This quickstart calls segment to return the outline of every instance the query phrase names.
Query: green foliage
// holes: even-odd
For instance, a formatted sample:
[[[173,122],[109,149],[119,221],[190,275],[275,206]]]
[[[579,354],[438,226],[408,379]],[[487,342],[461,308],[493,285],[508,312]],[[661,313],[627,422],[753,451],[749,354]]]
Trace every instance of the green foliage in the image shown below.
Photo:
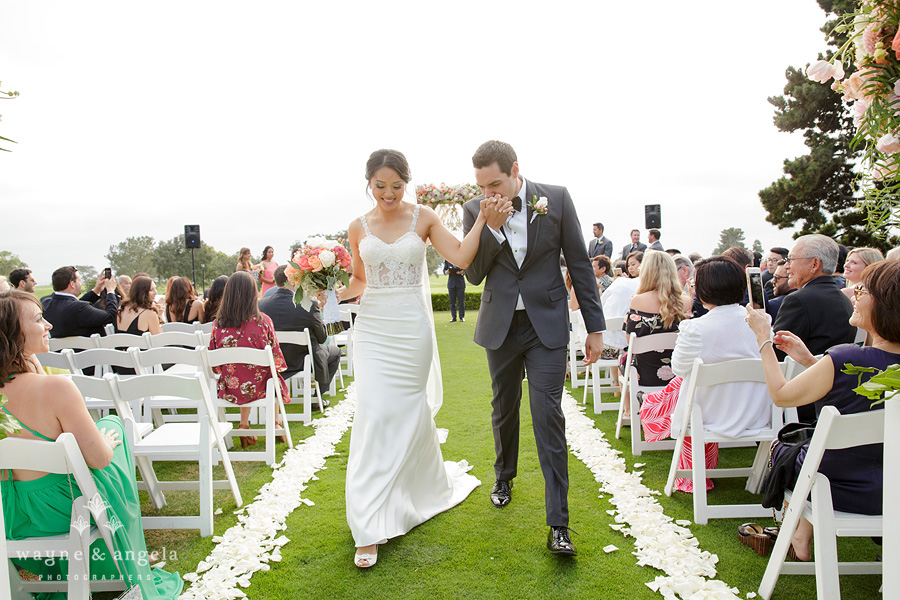
[[[894,395],[900,388],[900,365],[896,364],[890,365],[883,371],[873,367],[862,367],[853,365],[849,363],[845,363],[842,373],[858,375],[860,383],[864,373],[875,373],[868,381],[861,384],[852,391],[874,401],[873,406],[885,401],[887,394]]]
[[[752,252],[756,252],[763,253],[764,251],[763,247],[760,241],[761,240],[756,239],[753,241],[752,248]]]
[[[0,252],[0,275],[8,276],[10,272],[18,268],[28,268],[28,265],[17,255],[9,251],[4,250]]]
[[[152,236],[140,236],[138,237],[129,237],[119,244],[110,246],[106,256],[109,265],[115,275],[126,275],[133,277],[135,273],[142,272],[148,273],[151,277],[155,277],[156,273],[155,261],[156,243]]]
[[[720,254],[729,248],[734,247],[746,248],[744,241],[744,231],[740,228],[731,227],[723,230],[720,234],[720,239],[717,247],[713,250],[712,254],[716,255]]]
[[[4,439],[10,433],[16,433],[20,428],[17,421],[4,412],[0,412],[0,439]],[[7,402],[7,398],[4,394],[0,393],[0,407]]]
[[[433,292],[431,295],[432,308],[435,312],[440,311],[450,311],[449,300],[449,292]],[[477,311],[480,307],[481,292],[466,292],[465,297],[465,306],[467,310]]]
[[[784,161],[784,175],[759,193],[760,200],[767,213],[767,220],[781,229],[796,227],[800,222],[800,230],[793,237],[813,233],[825,234],[848,246],[871,246],[885,250],[897,242],[888,238],[886,230],[866,232],[867,209],[859,206],[855,183],[857,176],[853,169],[862,156],[862,151],[853,148],[852,141],[855,134],[852,118],[842,100],[841,94],[831,89],[830,85],[816,82],[807,78],[803,69],[788,66],[783,96],[770,97],[768,101],[775,107],[774,125],[782,132],[803,132],[809,154]],[[833,18],[822,27],[829,49],[820,58],[829,59],[846,40],[845,33],[833,30],[838,19]],[[831,17],[838,17],[854,10],[857,3],[845,0],[819,0],[819,4]],[[854,72],[849,68],[847,76]]]
[[[184,234],[179,234],[170,240],[159,242],[153,260],[157,276],[161,281],[173,276],[184,276],[191,277],[192,272],[191,259],[191,251],[185,248]],[[238,254],[228,255],[213,248],[201,241],[201,248],[194,251],[194,258],[198,282],[196,282],[198,289],[205,286],[205,282],[210,281],[220,275],[229,275],[234,272],[238,259]]]
[[[90,265],[74,265],[81,275],[83,286],[83,293],[93,288],[96,284],[99,274],[96,268]]]

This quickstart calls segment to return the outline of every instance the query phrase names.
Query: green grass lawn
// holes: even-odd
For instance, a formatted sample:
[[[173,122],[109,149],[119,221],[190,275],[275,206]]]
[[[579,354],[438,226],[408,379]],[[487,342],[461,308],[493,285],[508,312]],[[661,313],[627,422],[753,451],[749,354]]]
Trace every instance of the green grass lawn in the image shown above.
[[[289,516],[285,535],[292,541],[282,548],[283,560],[254,575],[246,594],[252,599],[274,599],[315,596],[322,598],[403,598],[414,599],[459,598],[662,598],[644,586],[662,572],[636,566],[632,540],[611,529],[608,497],[599,500],[598,485],[582,462],[569,456],[571,527],[579,534],[572,537],[580,555],[572,560],[551,556],[545,546],[543,479],[538,464],[526,397],[523,402],[519,474],[515,481],[513,502],[503,509],[495,509],[487,499],[493,480],[494,451],[490,423],[490,383],[484,351],[472,342],[474,320],[450,324],[448,313],[435,314],[444,378],[444,404],[436,423],[451,430],[443,451],[446,460],[468,460],[482,484],[461,504],[380,547],[377,566],[364,571],[353,566],[353,541],[346,523],[344,492],[349,431],[304,494],[315,506],[302,505]],[[736,531],[741,520],[712,520],[709,525],[690,527],[703,549],[718,554],[718,578],[745,593],[756,591],[767,561],[739,542]],[[147,531],[148,550],[166,551],[167,569],[190,573],[212,548],[211,538],[200,539],[197,531]],[[664,484],[672,452],[648,452],[632,458],[628,428],[620,440],[614,440],[615,414],[611,411],[592,418],[631,467],[641,461],[645,484],[660,491]],[[245,501],[250,503],[259,487],[270,479],[270,470],[261,463],[234,463]],[[815,598],[815,582],[812,576],[782,576],[773,598]],[[874,576],[842,577],[843,599],[868,599],[876,596],[882,578]],[[759,501],[743,490],[743,480],[718,480],[709,497],[711,503]],[[839,552],[843,560],[869,560],[882,551],[871,540],[839,540]],[[676,493],[672,498],[657,496],[667,516],[692,520],[691,495]],[[214,519],[216,536],[235,524],[234,503],[227,492],[215,492],[215,505],[225,511]],[[196,508],[196,494],[167,493],[171,508],[153,512],[147,500],[142,507],[145,515]],[[720,452],[723,467],[751,461],[752,449],[733,449]],[[160,478],[176,477],[190,467],[180,464],[161,464]],[[296,441],[314,433],[312,428],[293,423],[292,432]],[[606,555],[601,548],[611,543],[621,549]]]

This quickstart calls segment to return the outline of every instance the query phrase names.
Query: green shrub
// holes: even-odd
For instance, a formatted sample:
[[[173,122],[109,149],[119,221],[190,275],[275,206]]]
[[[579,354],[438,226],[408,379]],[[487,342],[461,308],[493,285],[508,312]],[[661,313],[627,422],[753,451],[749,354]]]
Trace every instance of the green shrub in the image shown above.
[[[431,296],[432,304],[433,311],[449,311],[449,294],[442,292],[433,292]],[[465,308],[472,311],[478,310],[480,306],[481,292],[466,292],[465,297]]]

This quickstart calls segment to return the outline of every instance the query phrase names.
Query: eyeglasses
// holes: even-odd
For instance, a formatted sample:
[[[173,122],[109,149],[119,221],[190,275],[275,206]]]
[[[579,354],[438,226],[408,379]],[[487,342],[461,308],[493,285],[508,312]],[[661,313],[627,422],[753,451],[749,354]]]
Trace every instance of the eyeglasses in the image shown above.
[[[773,276],[772,279],[776,281],[782,279],[789,279],[789,276]]]
[[[853,292],[854,300],[857,301],[859,300],[859,297],[865,294],[869,294],[869,291],[864,288],[860,286],[858,286],[853,288]]]
[[[790,256],[785,259],[785,263],[789,265],[794,261],[796,260],[813,259],[817,257],[790,257]]]
[[[770,263],[776,263],[781,259],[777,258],[767,258],[765,262]]]

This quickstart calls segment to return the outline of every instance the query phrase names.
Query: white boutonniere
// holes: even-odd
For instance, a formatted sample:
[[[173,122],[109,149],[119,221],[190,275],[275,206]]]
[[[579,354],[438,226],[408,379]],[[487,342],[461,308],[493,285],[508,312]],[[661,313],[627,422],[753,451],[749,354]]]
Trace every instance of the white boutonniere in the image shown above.
[[[543,215],[547,214],[548,210],[548,198],[541,196],[539,199],[537,195],[533,195],[532,201],[530,205],[533,211],[532,217],[530,222],[533,222],[535,218],[539,215]]]

